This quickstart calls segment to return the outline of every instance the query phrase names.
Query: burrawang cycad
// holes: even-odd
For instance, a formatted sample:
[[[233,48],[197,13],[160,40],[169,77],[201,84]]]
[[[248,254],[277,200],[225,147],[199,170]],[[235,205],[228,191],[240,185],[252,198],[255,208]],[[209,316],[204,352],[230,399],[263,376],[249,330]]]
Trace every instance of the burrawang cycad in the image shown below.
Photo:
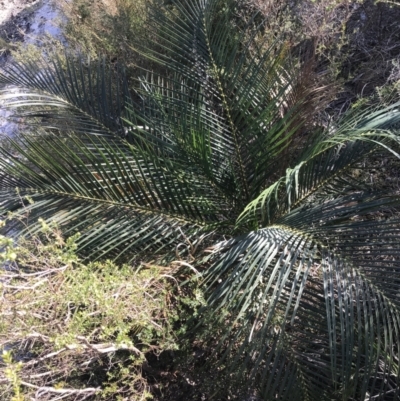
[[[57,222],[67,236],[80,231],[80,253],[90,259],[156,260],[166,263],[182,252],[181,242],[195,247],[207,234],[213,232],[213,251],[203,275],[209,298],[207,307],[202,312],[203,326],[218,328],[221,371],[235,383],[244,381],[265,400],[396,400],[400,397],[399,358],[400,332],[400,193],[372,184],[367,171],[383,157],[398,158],[400,104],[353,113],[318,133],[309,132],[314,141],[299,140],[311,91],[294,104],[289,99],[297,77],[295,71],[288,68],[286,48],[277,41],[270,46],[260,45],[259,30],[251,22],[244,28],[236,24],[234,0],[175,0],[165,7],[152,10],[149,23],[155,28],[154,48],[140,48],[140,43],[132,44],[140,57],[145,57],[158,73],[146,71],[129,85],[120,68],[74,56],[37,63],[11,64],[1,71],[1,100],[24,120],[25,127],[14,138],[4,138],[1,153],[1,210],[4,215],[10,211],[28,215],[29,229],[34,231],[38,218]]]

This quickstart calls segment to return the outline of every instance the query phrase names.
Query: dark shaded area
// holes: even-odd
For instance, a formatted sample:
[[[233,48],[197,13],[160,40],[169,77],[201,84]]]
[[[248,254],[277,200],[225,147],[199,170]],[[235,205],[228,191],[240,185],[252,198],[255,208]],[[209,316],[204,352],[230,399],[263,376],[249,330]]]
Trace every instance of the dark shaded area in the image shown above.
[[[330,107],[347,109],[358,97],[367,97],[372,95],[377,87],[384,85],[389,82],[394,81],[400,77],[400,71],[393,61],[399,60],[400,52],[400,7],[385,3],[367,0],[353,12],[346,26],[346,33],[349,39],[349,44],[343,48],[343,61],[341,65],[341,73],[338,78],[345,79],[344,90]]]

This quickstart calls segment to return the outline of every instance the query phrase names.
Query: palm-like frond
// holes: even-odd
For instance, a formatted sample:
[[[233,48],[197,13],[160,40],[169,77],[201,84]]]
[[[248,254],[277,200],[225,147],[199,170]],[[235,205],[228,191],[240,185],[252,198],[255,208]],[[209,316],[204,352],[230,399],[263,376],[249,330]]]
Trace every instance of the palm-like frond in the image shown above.
[[[326,133],[314,142],[300,159],[295,167],[287,169],[286,175],[277,180],[248,204],[239,218],[241,224],[250,219],[254,219],[256,223],[262,226],[273,222],[281,215],[300,204],[317,192],[323,190],[329,194],[345,195],[349,192],[353,192],[358,183],[348,173],[360,160],[382,148],[386,149],[397,157],[399,156],[395,149],[398,147],[400,139],[399,132],[397,127],[400,120],[399,104],[393,104],[391,107],[374,112],[370,110],[343,123],[333,134]],[[391,130],[385,129],[389,127],[393,128]]]
[[[261,45],[253,23],[238,24],[234,11],[234,0],[175,0],[168,9],[153,8],[149,21],[155,28],[154,46],[150,49],[133,44],[138,53],[155,65],[156,72],[143,71],[129,90],[122,69],[67,56],[63,61],[11,65],[0,74],[0,100],[34,126],[41,125],[43,129],[4,140],[0,152],[0,211],[26,211],[33,231],[39,217],[57,221],[67,234],[81,232],[80,250],[90,257],[171,258],[182,243],[195,244],[203,233],[213,231],[220,240],[227,233],[232,239],[216,244],[212,267],[205,273],[211,322],[226,328],[219,343],[232,372],[249,378],[251,385],[259,389],[265,400],[310,400],[396,399],[400,390],[398,359],[399,335],[399,217],[387,217],[384,212],[398,209],[400,197],[395,194],[374,193],[367,183],[359,184],[350,171],[378,150],[396,153],[400,115],[397,104],[383,110],[369,110],[340,122],[334,129],[327,129],[304,151],[285,153],[304,120],[302,96],[296,94],[297,104],[290,104],[297,77],[287,63],[285,44]]]
[[[369,197],[359,195],[332,201],[313,207],[294,210],[273,225],[220,245],[220,258],[207,273],[208,285],[214,289],[209,300],[215,326],[230,323],[221,341],[232,373],[248,370],[250,383],[261,391],[265,400],[293,400],[293,393],[303,400],[353,400],[381,398],[394,400],[399,394],[399,371],[397,351],[400,329],[398,258],[400,227],[398,218],[377,220],[367,219],[368,214],[399,204],[399,196]]]
[[[256,195],[276,170],[275,164],[294,132],[295,127],[293,123],[301,109],[299,103],[282,117],[282,111],[289,94],[290,85],[295,78],[283,65],[285,48],[276,43],[268,47],[259,59],[250,53],[258,47],[251,23],[242,29],[232,23],[232,2],[226,6],[220,2],[194,2],[174,2],[174,8],[170,15],[162,14],[156,10],[153,16],[154,23],[162,26],[156,42],[162,44],[161,50],[156,49],[142,49],[138,44],[138,51],[162,66],[168,63],[168,69],[174,73],[172,80],[166,80],[160,85],[152,84],[161,97],[163,107],[171,109],[171,97],[163,93],[165,86],[184,86],[186,91],[190,89],[190,98],[201,102],[203,118],[214,121],[213,127],[208,120],[207,125],[212,133],[210,144],[213,150],[222,151],[221,157],[230,160],[234,180],[240,193],[240,203],[242,207]],[[149,125],[154,122],[152,108],[149,120],[142,120],[144,125]],[[179,97],[183,89],[178,89]]]
[[[44,60],[22,64],[18,63],[10,64],[6,69],[0,72],[0,83],[4,88],[0,91],[0,95],[5,107],[16,110],[19,117],[23,119],[30,118],[31,125],[34,118],[40,119],[38,123],[41,127],[72,130],[76,132],[88,133],[96,135],[124,135],[121,119],[126,102],[129,98],[127,83],[118,67],[113,67],[106,64],[104,59],[94,63],[81,57],[72,59],[56,57],[50,61]]]
[[[34,220],[39,217],[58,221],[69,232],[81,231],[82,236],[80,243],[83,250],[99,256],[112,252],[141,252],[155,255],[169,244],[168,253],[175,252],[174,245],[188,240],[196,233],[219,222],[224,214],[224,197],[209,187],[207,181],[192,168],[178,159],[174,160],[164,158],[130,144],[118,137],[105,139],[91,135],[67,136],[42,134],[37,137],[30,135],[21,136],[18,140],[10,138],[3,142],[1,168],[1,197],[3,210],[14,210],[21,206],[21,201],[27,197],[34,202],[23,210]],[[17,157],[5,149],[10,149],[19,153]],[[229,210],[229,205],[225,205],[226,214]],[[15,191],[18,187],[18,198]]]

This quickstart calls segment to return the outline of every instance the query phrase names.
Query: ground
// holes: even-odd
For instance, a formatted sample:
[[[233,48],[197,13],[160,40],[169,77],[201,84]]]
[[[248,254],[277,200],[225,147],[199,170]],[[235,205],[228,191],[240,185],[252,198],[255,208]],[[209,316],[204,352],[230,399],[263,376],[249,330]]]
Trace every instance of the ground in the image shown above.
[[[0,0],[0,40],[0,44],[3,48],[3,53],[7,54],[7,50],[15,42],[35,43],[38,37],[43,33],[48,33],[52,36],[56,36],[60,33],[56,25],[57,23],[57,12],[53,9],[51,0]]]
[[[41,0],[1,0],[0,3],[0,25],[2,24],[9,19],[12,15],[16,15],[20,12],[27,7],[35,4],[39,2]]]

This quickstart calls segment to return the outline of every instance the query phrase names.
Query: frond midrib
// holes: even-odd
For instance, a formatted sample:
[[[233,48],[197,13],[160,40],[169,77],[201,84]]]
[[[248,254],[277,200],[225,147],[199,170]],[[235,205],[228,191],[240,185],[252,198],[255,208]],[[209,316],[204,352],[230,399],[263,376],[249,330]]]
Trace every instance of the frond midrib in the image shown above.
[[[141,206],[103,199],[95,198],[66,192],[50,190],[27,188],[19,188],[20,192],[24,192],[32,196],[39,195],[50,195],[59,197],[63,197],[85,202],[89,202],[117,207],[123,209],[133,210],[144,214],[153,215],[157,215],[165,218],[168,220],[172,220],[177,221],[183,224],[187,224],[202,228],[209,227],[210,224],[203,221],[192,219],[184,219],[181,214],[168,213],[158,210],[156,211],[152,208],[148,208]],[[10,191],[15,192],[15,188],[10,188]]]
[[[203,25],[205,33],[205,37],[209,54],[211,61],[212,66],[213,76],[216,81],[218,90],[220,94],[223,105],[234,140],[236,156],[239,163],[239,169],[240,179],[242,183],[243,188],[245,192],[245,198],[249,200],[250,192],[245,171],[245,166],[243,162],[239,144],[239,139],[237,133],[237,129],[233,121],[230,110],[224,90],[221,81],[219,77],[218,70],[216,63],[214,59],[211,47],[207,33],[207,27],[206,18],[204,14],[203,19]]]

